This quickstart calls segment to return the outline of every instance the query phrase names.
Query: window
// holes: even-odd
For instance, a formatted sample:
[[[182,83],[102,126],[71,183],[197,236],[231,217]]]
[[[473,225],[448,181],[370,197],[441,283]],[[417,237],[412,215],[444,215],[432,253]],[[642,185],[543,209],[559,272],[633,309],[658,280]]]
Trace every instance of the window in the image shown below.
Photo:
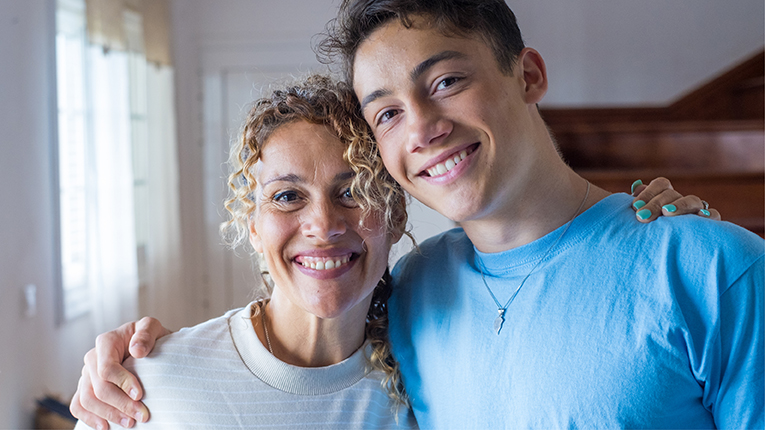
[[[135,1],[109,0],[57,0],[56,29],[58,118],[58,184],[60,279],[59,323],[90,313],[97,331],[108,330],[137,316],[139,289],[148,290],[151,304],[158,297],[167,302],[169,288],[180,282],[180,243],[175,123],[173,98],[173,72],[170,62],[169,37],[169,8],[166,0]]]
[[[86,208],[87,195],[86,188],[87,143],[88,139],[86,121],[87,114],[86,73],[85,53],[86,49],[86,32],[84,4],[82,0],[59,0],[56,18],[57,27],[56,38],[58,110],[58,165],[61,273],[62,299],[59,320],[69,320],[85,313],[88,309],[87,263],[88,251],[86,229],[88,218]]]

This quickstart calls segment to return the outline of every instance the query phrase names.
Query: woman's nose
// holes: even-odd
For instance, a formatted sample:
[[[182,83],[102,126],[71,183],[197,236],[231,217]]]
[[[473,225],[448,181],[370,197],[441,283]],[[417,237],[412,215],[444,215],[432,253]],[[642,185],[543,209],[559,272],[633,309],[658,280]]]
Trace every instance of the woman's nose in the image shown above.
[[[303,219],[302,229],[304,236],[322,241],[329,241],[343,235],[346,231],[346,220],[341,209],[332,204],[326,203],[313,205]]]

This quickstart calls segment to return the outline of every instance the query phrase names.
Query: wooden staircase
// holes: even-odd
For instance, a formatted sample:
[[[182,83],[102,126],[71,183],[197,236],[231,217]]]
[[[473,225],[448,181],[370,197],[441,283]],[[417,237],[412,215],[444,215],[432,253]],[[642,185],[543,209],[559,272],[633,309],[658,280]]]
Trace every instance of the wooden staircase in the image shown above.
[[[765,232],[765,52],[761,52],[667,106],[653,107],[549,109],[542,109],[542,114],[553,134],[565,159],[577,171],[595,184],[611,191],[625,191],[635,179],[649,180],[657,176],[668,176],[679,193],[699,195],[722,213],[724,220],[736,223],[762,236]]]

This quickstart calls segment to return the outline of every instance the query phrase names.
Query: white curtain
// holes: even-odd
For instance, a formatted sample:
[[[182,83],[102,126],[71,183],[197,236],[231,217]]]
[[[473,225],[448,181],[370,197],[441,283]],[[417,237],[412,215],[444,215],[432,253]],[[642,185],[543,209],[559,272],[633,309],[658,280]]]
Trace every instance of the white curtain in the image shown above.
[[[170,324],[182,317],[185,308],[177,306],[182,292],[177,149],[175,121],[173,69],[170,63],[169,28],[169,9],[166,0],[57,0],[57,54],[59,110],[59,159],[62,225],[61,240],[64,318],[74,318],[90,310],[95,331],[102,332],[139,317],[139,311],[160,317]]]
[[[130,95],[127,54],[119,52],[104,53],[102,47],[90,46],[88,52],[90,100],[91,108],[89,149],[87,158],[88,232],[88,264],[89,270],[88,283],[91,295],[91,308],[94,326],[97,332],[106,331],[137,317],[138,287],[133,190],[134,186],[132,161]]]
[[[150,64],[146,70],[147,92],[148,145],[149,149],[147,201],[150,212],[147,224],[146,252],[145,295],[141,312],[158,318],[169,327],[177,327],[184,323],[183,307],[184,287],[182,282],[181,261],[179,196],[177,146],[173,83],[174,75],[172,67]]]

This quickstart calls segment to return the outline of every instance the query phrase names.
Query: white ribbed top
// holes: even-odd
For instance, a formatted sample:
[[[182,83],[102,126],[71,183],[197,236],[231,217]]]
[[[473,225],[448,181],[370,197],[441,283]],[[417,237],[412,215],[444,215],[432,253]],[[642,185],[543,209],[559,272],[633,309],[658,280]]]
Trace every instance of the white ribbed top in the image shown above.
[[[366,345],[341,363],[324,367],[306,368],[289,365],[270,354],[257,337],[250,318],[251,305],[193,327],[184,329],[159,340],[153,352],[145,359],[128,359],[124,366],[138,375],[144,387],[144,401],[152,414],[148,423],[136,425],[137,429],[346,429],[417,428],[411,411],[402,408],[397,425],[391,402],[381,387],[382,372],[368,371],[365,356],[370,347]],[[88,428],[82,423],[78,423],[77,429]]]
[[[244,363],[251,372],[262,381],[272,387],[291,394],[308,395],[316,395],[333,393],[350,387],[365,377],[368,372],[367,358],[371,353],[371,345],[366,344],[347,359],[339,363],[324,367],[300,367],[288,364],[278,359],[268,351],[257,336],[250,318],[251,307],[246,307],[231,317],[229,324],[233,340]]]

